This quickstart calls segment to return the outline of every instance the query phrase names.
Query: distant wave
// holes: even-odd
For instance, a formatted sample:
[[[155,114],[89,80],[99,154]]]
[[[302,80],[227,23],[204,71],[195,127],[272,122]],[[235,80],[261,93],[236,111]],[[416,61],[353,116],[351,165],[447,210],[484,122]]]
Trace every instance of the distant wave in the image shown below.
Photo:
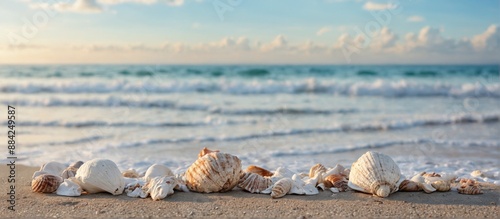
[[[378,149],[397,145],[414,144],[422,144],[441,145],[445,145],[457,147],[487,147],[500,148],[500,141],[466,141],[446,140],[426,138],[422,138],[420,139],[402,140],[379,142],[375,142],[363,144],[348,146],[340,147],[336,147],[329,145],[324,145],[317,148],[305,147],[300,148],[307,148],[306,150],[302,149],[289,150],[285,151],[275,151],[269,152],[271,156],[276,157],[294,156],[313,155],[329,154],[350,152],[359,150]]]
[[[275,94],[282,93],[293,94],[308,93],[329,94],[349,96],[367,96],[400,97],[444,96],[457,97],[500,97],[500,83],[494,83],[482,84],[478,82],[455,84],[435,83],[435,84],[412,82],[404,80],[394,81],[381,80],[381,79],[371,82],[347,82],[323,81],[312,79],[302,79],[294,81],[254,81],[250,82],[221,80],[221,81],[194,80],[190,81],[184,81],[130,82],[126,80],[122,80],[106,82],[95,82],[55,81],[52,83],[46,83],[28,82],[13,84],[12,83],[6,84],[0,82],[0,93],[117,93],[138,93],[142,94],[153,93],[187,93],[200,92],[234,94],[242,95],[249,94]]]
[[[308,109],[284,108],[280,108],[276,109],[240,109],[236,110],[222,109],[213,109],[209,111],[214,114],[235,115],[266,115],[285,114],[304,115],[302,114],[312,115],[325,114],[323,115],[332,114],[342,114],[358,112],[358,109],[336,109],[330,110]]]
[[[265,132],[246,134],[248,135],[219,137],[211,136],[189,137],[178,138],[174,139],[170,138],[166,139],[147,139],[135,142],[127,142],[119,143],[112,147],[136,147],[144,145],[157,144],[183,143],[190,142],[226,142],[241,141],[259,138],[263,138],[298,135],[317,133],[322,134],[326,133],[345,132],[366,132],[387,131],[407,129],[416,127],[427,126],[435,126],[457,124],[480,123],[494,123],[500,121],[500,114],[490,114],[488,115],[461,115],[437,119],[420,119],[400,120],[384,123],[378,123],[380,122],[356,125],[348,124],[344,124],[328,128],[291,129],[287,130],[270,130]]]

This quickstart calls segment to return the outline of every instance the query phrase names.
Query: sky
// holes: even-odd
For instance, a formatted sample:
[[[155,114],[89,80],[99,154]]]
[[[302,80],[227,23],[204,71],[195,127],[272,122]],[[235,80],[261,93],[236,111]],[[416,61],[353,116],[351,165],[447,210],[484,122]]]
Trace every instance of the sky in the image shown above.
[[[146,64],[367,64],[500,64],[500,0],[442,0],[438,1],[424,0],[377,0],[1,0],[0,5],[0,64],[77,64],[81,63]]]

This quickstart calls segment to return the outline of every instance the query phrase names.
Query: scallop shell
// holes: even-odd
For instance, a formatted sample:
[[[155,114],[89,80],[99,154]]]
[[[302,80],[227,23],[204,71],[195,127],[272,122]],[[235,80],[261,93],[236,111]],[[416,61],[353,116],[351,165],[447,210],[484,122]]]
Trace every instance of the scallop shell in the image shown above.
[[[309,177],[312,178],[318,175],[324,175],[326,173],[327,169],[323,165],[318,163],[319,164],[317,164],[312,167],[311,168],[309,172]]]
[[[63,164],[58,162],[52,161],[42,165],[40,170],[39,171],[48,173],[48,174],[57,176],[61,176],[62,172],[66,169],[66,165]]]
[[[163,199],[169,195],[174,194],[174,190],[173,190],[176,185],[176,180],[174,176],[166,176],[162,177],[155,177],[149,180],[142,188],[142,192],[140,196],[141,198],[145,198],[149,196],[155,201]]]
[[[232,190],[239,182],[241,172],[241,162],[239,158],[229,154],[218,152],[213,152],[204,155],[196,160],[187,170],[185,174],[185,181],[188,188],[192,191],[207,193],[214,192],[224,192]]]
[[[461,179],[459,183],[460,185],[459,189],[458,187],[458,192],[461,194],[474,195],[479,194],[483,194],[480,184],[476,181],[472,179]]]
[[[147,183],[150,179],[157,177],[172,176],[174,176],[173,172],[167,167],[163,165],[159,164],[154,164],[148,168],[145,174],[144,178]]]
[[[368,151],[363,155],[354,163],[352,165],[348,183],[349,187],[355,190],[376,195],[380,197],[386,197],[398,190],[400,184],[404,179],[400,172],[400,170],[396,163],[387,155],[376,152]]]
[[[114,162],[110,160],[104,159],[94,159],[84,163],[77,171],[75,178],[82,189],[90,193],[108,192],[114,195],[119,195],[123,193],[124,187],[125,182],[118,168]]]
[[[61,183],[64,182],[62,178],[58,176],[47,174],[37,176],[34,180],[33,178],[31,185],[32,191],[42,193],[52,193],[56,191]]]
[[[422,189],[417,182],[414,182],[410,180],[405,180],[400,184],[399,189],[399,191],[408,192],[413,192],[422,191]]]
[[[132,178],[139,178],[139,173],[134,169],[130,169],[123,171],[122,174],[123,177]]]
[[[324,184],[326,188],[333,188],[331,187],[337,188],[339,192],[347,191],[348,189],[348,181],[343,175],[337,174],[327,176],[324,180]]]
[[[274,174],[272,172],[261,167],[260,167],[253,165],[249,165],[245,171],[246,172],[251,173],[255,173],[262,176],[266,177],[270,177]]]
[[[198,158],[199,158],[209,153],[216,152],[221,152],[218,150],[211,150],[205,147],[200,151],[199,155],[198,153]]]
[[[57,196],[58,195],[65,196],[72,196],[72,197],[76,196],[80,196],[82,192],[82,188],[75,182],[72,180],[76,180],[73,178],[69,178],[71,179],[64,179],[64,182],[60,185],[56,191]]]
[[[238,186],[239,187],[251,193],[260,193],[265,190],[271,186],[272,186],[272,182],[270,178],[261,176],[261,175],[254,173],[246,172],[248,173],[243,173],[240,179]]]
[[[272,189],[271,196],[273,198],[280,198],[286,195],[292,188],[293,183],[292,179],[288,178],[282,178],[275,183]]]

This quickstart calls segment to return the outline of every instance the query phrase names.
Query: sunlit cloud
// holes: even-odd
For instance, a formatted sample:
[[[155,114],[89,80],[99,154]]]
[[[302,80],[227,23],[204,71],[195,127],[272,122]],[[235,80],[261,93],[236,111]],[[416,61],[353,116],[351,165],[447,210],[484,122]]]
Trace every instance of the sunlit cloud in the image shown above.
[[[412,16],[408,17],[407,21],[412,22],[420,22],[424,21],[424,18],[421,16],[420,16],[414,15],[416,16]]]
[[[370,11],[383,10],[390,9],[394,9],[396,6],[393,4],[389,3],[385,4],[368,1],[363,5],[363,9]]]
[[[330,26],[327,26],[323,27],[316,32],[317,37],[318,36],[322,36],[324,34],[332,31],[332,28]]]

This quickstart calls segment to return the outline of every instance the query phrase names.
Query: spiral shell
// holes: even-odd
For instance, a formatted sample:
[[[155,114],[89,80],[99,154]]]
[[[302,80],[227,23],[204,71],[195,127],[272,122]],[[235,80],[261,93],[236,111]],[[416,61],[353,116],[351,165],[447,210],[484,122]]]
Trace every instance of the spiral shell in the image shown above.
[[[261,167],[260,167],[253,165],[249,165],[245,171],[246,172],[251,173],[255,173],[261,176],[268,177],[274,176],[272,172]]]
[[[261,176],[261,175],[254,173],[247,172],[243,174],[242,173],[238,186],[239,187],[251,193],[260,193],[265,190],[271,186],[272,186],[272,182],[270,178]]]
[[[199,155],[198,153],[198,158],[199,158],[209,153],[216,152],[221,152],[218,150],[211,150],[205,147],[200,151]]]
[[[399,191],[408,192],[415,192],[423,190],[420,188],[419,184],[410,180],[403,180],[400,185],[399,187]]]
[[[363,155],[354,163],[352,164],[352,168],[349,177],[349,181],[348,183],[349,187],[355,190],[376,195],[380,197],[386,197],[398,190],[400,183],[404,180],[397,165],[389,156],[376,152],[368,151]]]
[[[476,181],[472,179],[461,179],[459,183],[460,185],[459,189],[458,187],[458,192],[461,194],[474,195],[479,194],[483,194],[480,184]]]
[[[276,182],[272,189],[271,196],[273,198],[280,198],[286,195],[291,189],[293,185],[293,180],[289,178],[282,178]]]
[[[348,181],[343,175],[337,174],[327,176],[324,180],[324,184],[326,188],[333,188],[331,187],[337,188],[339,192],[347,191],[348,189]]]
[[[38,175],[35,179],[32,180],[31,187],[33,192],[44,193],[52,193],[56,191],[61,183],[64,182],[62,178],[58,176],[48,174]]]
[[[239,182],[241,172],[241,162],[239,158],[229,154],[218,152],[212,152],[207,154],[206,154],[196,160],[186,171],[185,176],[186,186],[192,191],[207,193],[216,192],[226,192],[232,190]]]

